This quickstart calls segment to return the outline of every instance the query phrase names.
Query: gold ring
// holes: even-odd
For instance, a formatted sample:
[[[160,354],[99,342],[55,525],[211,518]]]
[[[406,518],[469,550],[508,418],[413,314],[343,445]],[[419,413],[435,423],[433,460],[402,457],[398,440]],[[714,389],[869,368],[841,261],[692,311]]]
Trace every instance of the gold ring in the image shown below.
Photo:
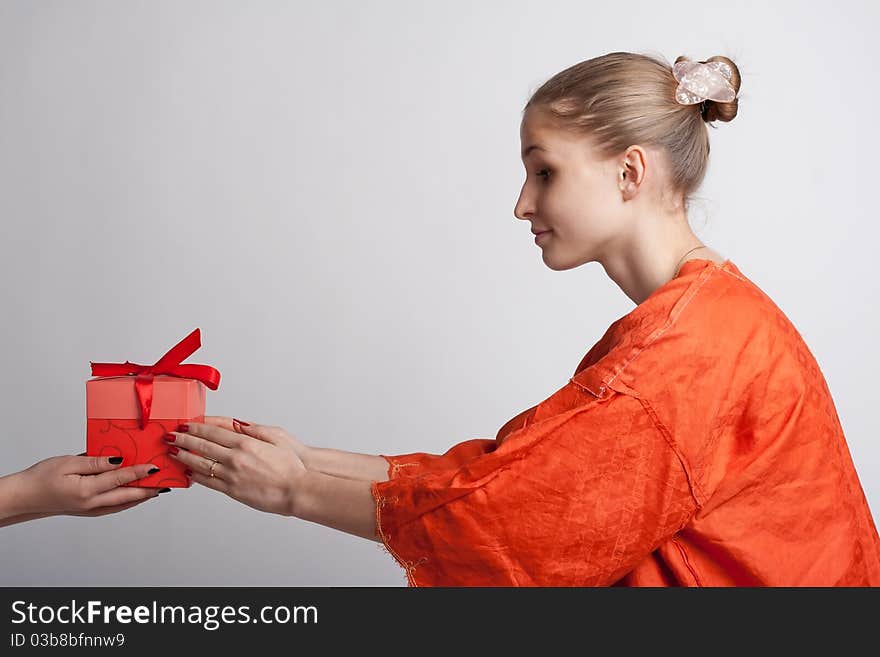
[[[214,471],[214,467],[216,466],[218,462],[216,460],[212,460],[212,463],[210,467],[209,474],[211,478],[215,477]]]

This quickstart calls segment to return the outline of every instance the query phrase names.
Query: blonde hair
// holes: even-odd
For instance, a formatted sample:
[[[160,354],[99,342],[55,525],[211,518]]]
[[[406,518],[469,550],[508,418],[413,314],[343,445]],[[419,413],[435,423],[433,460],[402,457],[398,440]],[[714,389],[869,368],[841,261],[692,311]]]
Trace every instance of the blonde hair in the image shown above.
[[[675,90],[678,84],[672,73],[672,66],[662,56],[622,52],[613,52],[574,65],[558,73],[541,85],[532,95],[523,109],[523,115],[531,108],[540,109],[558,128],[591,138],[601,159],[612,158],[622,153],[633,144],[657,147],[665,155],[668,174],[668,184],[675,194],[680,194],[687,209],[692,194],[700,185],[705,175],[710,148],[707,124],[712,121],[730,122],[738,113],[738,99],[724,104],[710,100],[693,105],[682,105],[675,101]],[[730,65],[733,74],[730,83],[738,94],[741,80],[739,70],[732,60],[723,56],[716,56],[704,61],[722,61]],[[680,55],[675,63],[689,58]]]

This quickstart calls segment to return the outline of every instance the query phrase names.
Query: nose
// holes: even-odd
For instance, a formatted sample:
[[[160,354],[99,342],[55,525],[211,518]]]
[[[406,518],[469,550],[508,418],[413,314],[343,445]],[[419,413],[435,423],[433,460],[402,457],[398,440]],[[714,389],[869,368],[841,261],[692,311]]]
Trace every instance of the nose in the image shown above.
[[[527,220],[534,214],[532,204],[525,198],[525,186],[520,194],[520,195],[514,208],[514,216],[519,219],[523,220]]]

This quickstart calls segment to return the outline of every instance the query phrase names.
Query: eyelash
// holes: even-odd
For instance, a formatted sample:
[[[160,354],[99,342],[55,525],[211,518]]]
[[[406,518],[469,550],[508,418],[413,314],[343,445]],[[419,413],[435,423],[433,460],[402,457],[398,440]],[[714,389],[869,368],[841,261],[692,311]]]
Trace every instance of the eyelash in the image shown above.
[[[546,173],[548,177],[548,178],[545,178],[545,181],[549,178],[549,173],[550,173],[549,169],[545,168],[537,172],[536,174],[539,178],[542,174]]]

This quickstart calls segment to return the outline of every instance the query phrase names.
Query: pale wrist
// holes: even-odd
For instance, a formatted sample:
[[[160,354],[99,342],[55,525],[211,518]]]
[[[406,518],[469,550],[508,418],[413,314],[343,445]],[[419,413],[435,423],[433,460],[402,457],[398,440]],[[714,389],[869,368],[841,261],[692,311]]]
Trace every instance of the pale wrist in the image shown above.
[[[19,515],[33,513],[38,510],[30,508],[30,501],[27,492],[27,482],[26,475],[22,472],[17,472],[12,474],[0,477],[0,519],[4,519]]]
[[[291,494],[286,515],[302,519],[304,519],[308,503],[309,487],[313,473],[306,469],[299,472],[291,479]]]
[[[315,460],[316,452],[315,448],[307,445],[302,445],[299,451],[298,456],[307,470],[315,469]]]

